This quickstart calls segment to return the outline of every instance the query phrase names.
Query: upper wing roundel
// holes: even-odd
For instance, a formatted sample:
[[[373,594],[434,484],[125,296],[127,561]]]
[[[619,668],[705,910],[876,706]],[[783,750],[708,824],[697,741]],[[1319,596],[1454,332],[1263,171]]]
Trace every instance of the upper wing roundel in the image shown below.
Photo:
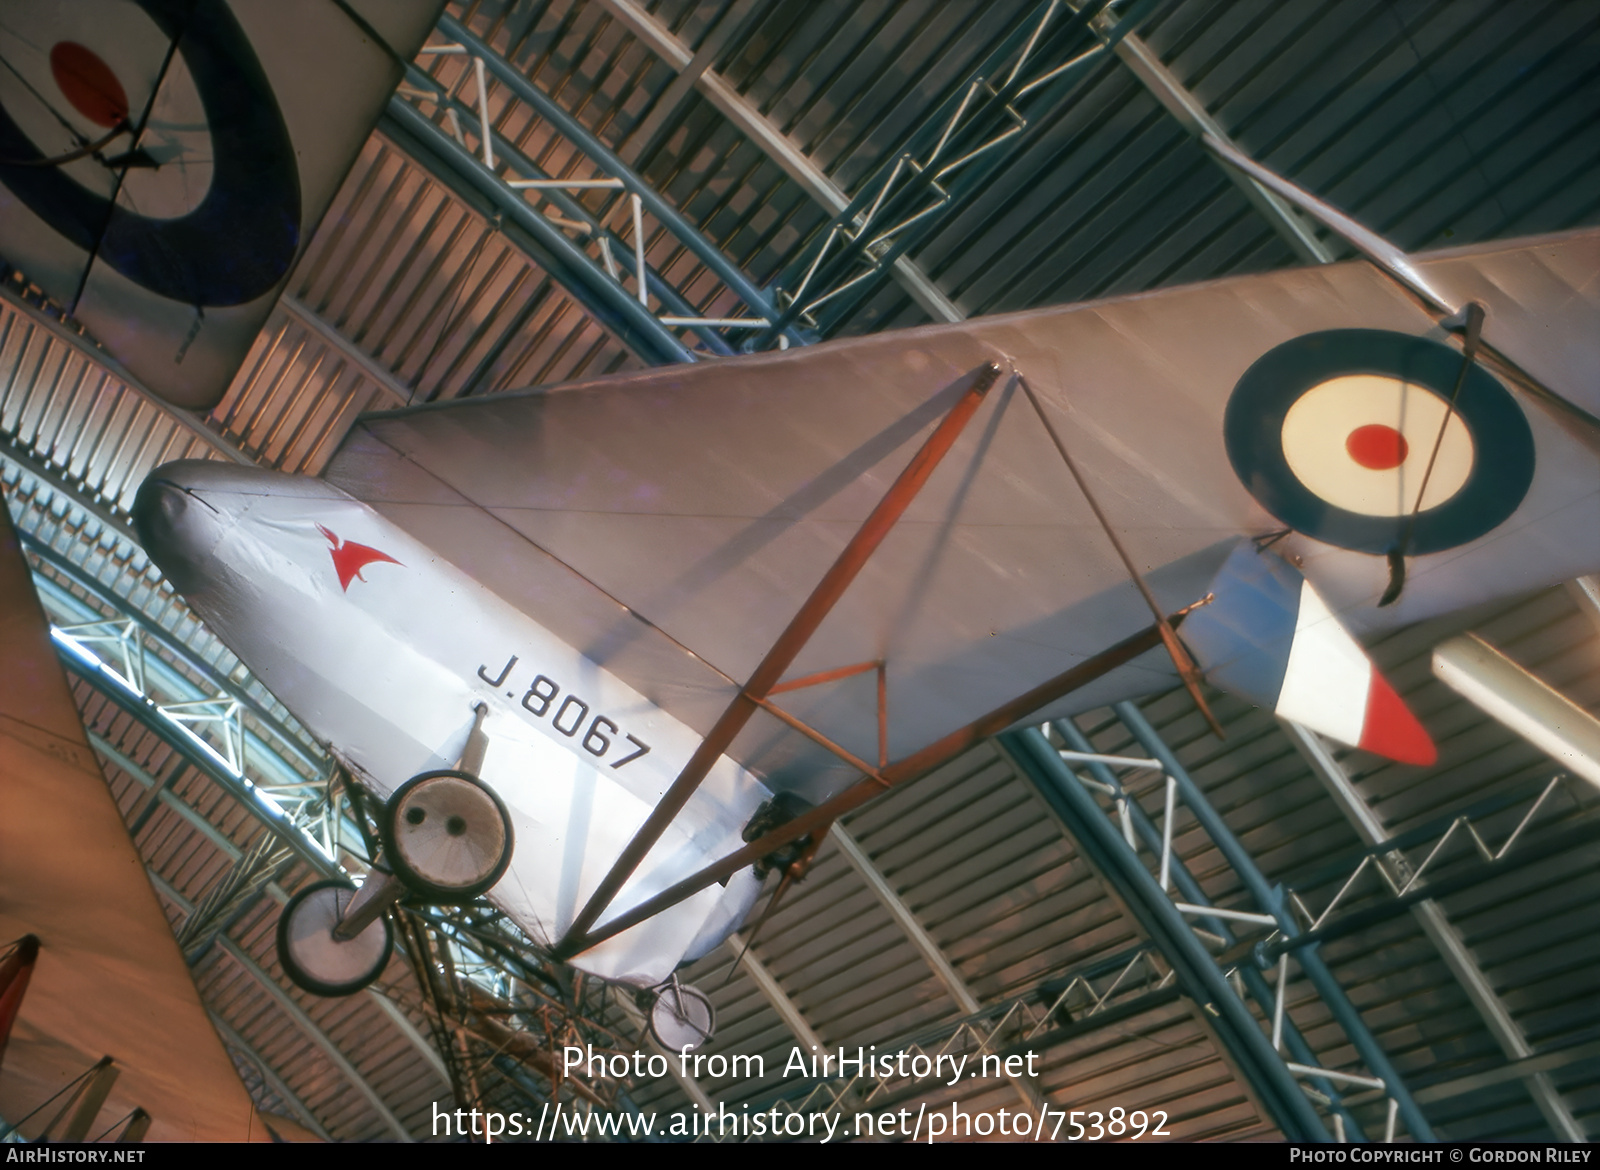
[[[186,69],[186,82],[199,106],[202,126],[178,127],[174,110],[143,108],[152,99],[134,87],[142,108],[133,109],[118,71],[116,47],[57,40],[48,52],[49,74],[0,94],[0,168],[7,186],[45,223],[86,254],[96,255],[137,285],[182,304],[200,307],[242,305],[272,290],[292,265],[300,239],[301,191],[294,146],[270,84],[247,35],[225,5],[138,0],[143,14],[174,46]],[[84,140],[111,141],[93,155],[111,176],[120,168],[134,171],[120,187],[150,187],[141,200],[118,198],[119,187],[85,181],[24,128],[32,121],[53,130],[57,121]],[[110,10],[99,34],[114,41],[139,19],[129,11]],[[170,168],[182,177],[168,177],[161,145],[168,140],[191,148],[203,165],[186,159]],[[67,101],[55,106],[49,81]],[[13,108],[30,100],[43,109]]]
[[[1469,366],[1456,394],[1463,358],[1456,349],[1429,339],[1383,330],[1345,329],[1303,335],[1270,350],[1241,376],[1227,404],[1224,425],[1227,454],[1238,477],[1262,506],[1293,529],[1328,544],[1381,556],[1405,542],[1413,555],[1436,552],[1474,541],[1504,522],[1519,507],[1532,481],[1535,463],[1533,436],[1526,420],[1506,389],[1481,366]]]
[[[0,21],[0,254],[50,297],[143,385],[172,405],[204,411],[218,403],[263,327],[310,235],[365,145],[408,60],[433,29],[444,0],[73,0],[69,3],[11,3]]]

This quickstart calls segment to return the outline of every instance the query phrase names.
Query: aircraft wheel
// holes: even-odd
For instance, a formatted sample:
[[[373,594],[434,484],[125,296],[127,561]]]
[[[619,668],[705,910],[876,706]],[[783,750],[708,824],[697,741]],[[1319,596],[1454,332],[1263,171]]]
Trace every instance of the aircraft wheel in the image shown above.
[[[649,1010],[648,1024],[651,1034],[662,1047],[670,1052],[679,1053],[690,1047],[700,1047],[712,1036],[715,1024],[715,1015],[712,1003],[706,995],[692,986],[680,983],[674,978],[655,992],[655,998]]]
[[[393,940],[388,917],[381,916],[348,943],[332,937],[345,908],[358,892],[347,882],[335,879],[314,883],[295,894],[284,907],[277,924],[276,941],[280,964],[295,985],[310,993],[325,997],[348,996],[374,982],[384,969],[392,952]]]
[[[492,790],[469,772],[437,771],[417,775],[395,791],[385,807],[380,826],[384,860],[409,889],[420,896],[436,902],[465,902],[476,898],[496,885],[508,867],[514,846],[512,825],[506,806]]]

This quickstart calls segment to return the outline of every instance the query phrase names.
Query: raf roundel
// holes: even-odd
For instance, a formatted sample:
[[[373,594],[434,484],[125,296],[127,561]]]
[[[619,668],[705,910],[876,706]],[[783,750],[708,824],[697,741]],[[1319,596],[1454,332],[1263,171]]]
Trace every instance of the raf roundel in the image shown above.
[[[123,194],[111,197],[78,181],[68,167],[53,165],[24,127],[25,113],[0,104],[0,177],[15,196],[63,238],[139,286],[171,300],[200,308],[244,305],[272,291],[293,264],[300,241],[302,205],[296,150],[267,76],[246,33],[226,4],[188,4],[177,0],[136,0],[137,8],[173,46],[203,111],[202,125],[168,125],[151,112],[131,110],[122,79],[96,48],[65,39],[52,44],[48,52],[51,86],[95,131],[124,127],[129,137],[108,148],[119,152],[136,143],[191,141],[193,159],[163,169],[153,157],[137,162],[138,150],[102,161]],[[193,205],[146,213],[127,191],[131,183],[157,183],[190,172],[210,174]],[[135,19],[131,7],[106,5],[98,47],[107,52]],[[72,120],[45,87],[23,89],[63,124]]]
[[[1293,529],[1334,546],[1380,555],[1396,550],[1421,555],[1463,545],[1492,531],[1517,509],[1531,484],[1535,460],[1532,433],[1516,402],[1495,378],[1476,364],[1469,366],[1452,410],[1450,402],[1463,361],[1460,351],[1440,342],[1388,331],[1353,329],[1307,334],[1277,346],[1255,362],[1238,382],[1227,405],[1224,428],[1228,456],[1242,483],[1266,510]]]

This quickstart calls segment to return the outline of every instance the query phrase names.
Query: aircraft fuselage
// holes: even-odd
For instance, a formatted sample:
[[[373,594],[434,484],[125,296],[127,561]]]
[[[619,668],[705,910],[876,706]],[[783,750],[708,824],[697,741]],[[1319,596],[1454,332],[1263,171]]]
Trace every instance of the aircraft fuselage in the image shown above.
[[[157,468],[140,491],[134,514],[146,549],[200,616],[278,698],[372,791],[382,798],[417,773],[453,767],[463,752],[478,704],[484,704],[489,745],[481,775],[509,807],[518,844],[510,868],[491,896],[537,940],[553,943],[700,741],[697,733],[361,503],[323,481],[219,463],[184,462]],[[640,986],[658,983],[682,960],[708,949],[739,924],[759,885],[746,876],[704,893],[575,960],[576,966]],[[618,900],[618,912],[740,845],[740,830],[768,792],[752,775],[724,756]]]

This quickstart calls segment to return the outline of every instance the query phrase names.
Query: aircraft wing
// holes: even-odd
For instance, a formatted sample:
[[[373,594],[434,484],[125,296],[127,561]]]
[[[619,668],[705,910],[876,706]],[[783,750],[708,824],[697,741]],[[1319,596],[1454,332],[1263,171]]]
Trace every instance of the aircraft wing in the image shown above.
[[[8,4],[0,20],[0,254],[59,302],[140,379],[177,406],[204,410],[219,401],[274,304],[287,275],[367,138],[402,71],[390,50],[407,61],[421,48],[443,0],[140,0],[134,3],[83,0],[72,4]]]
[[[1302,567],[1332,612],[1359,633],[1395,625],[1600,569],[1600,472],[1593,419],[1600,402],[1600,231],[1486,245],[1419,257],[1419,269],[1445,294],[1486,304],[1485,340],[1568,406],[1554,409],[1479,364],[1447,410],[1461,343],[1400,287],[1364,262],[1267,273],[1082,305],[1046,309],[361,418],[325,474],[694,727],[706,729],[982,362],[1006,370],[952,450],[789,671],[789,678],[882,658],[887,665],[890,759],[900,757],[1149,624],[1151,614],[1014,377],[1026,377],[1114,529],[1167,612],[1201,598],[1245,538],[1291,532],[1272,547]],[[877,756],[876,677],[870,672],[780,696],[790,711],[867,760]],[[729,753],[775,785],[827,792],[845,775],[776,722],[760,717]],[[1158,649],[1055,705],[1050,712],[1076,711],[1174,686],[1172,666]],[[1398,605],[1374,607],[1388,580],[1386,550],[1404,542],[1411,573]]]
[[[0,1117],[17,1123],[103,1056],[111,1055],[120,1072],[90,1137],[142,1106],[151,1116],[150,1141],[270,1141],[205,1009],[84,731],[8,514],[0,504],[0,705],[0,942],[35,933],[42,943],[0,1069]],[[38,1136],[60,1105],[42,1110],[22,1127],[26,1137]]]

